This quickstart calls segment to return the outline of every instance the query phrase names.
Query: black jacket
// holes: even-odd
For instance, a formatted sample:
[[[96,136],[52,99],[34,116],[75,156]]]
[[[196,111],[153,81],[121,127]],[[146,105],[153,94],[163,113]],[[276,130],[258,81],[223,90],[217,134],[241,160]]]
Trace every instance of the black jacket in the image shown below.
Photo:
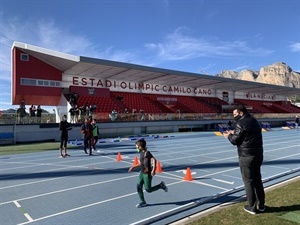
[[[229,141],[234,145],[237,145],[238,153],[240,157],[252,156],[263,155],[263,144],[261,127],[257,120],[250,115],[251,114],[246,114],[241,117],[238,121],[234,130],[234,134],[230,134],[228,137]]]

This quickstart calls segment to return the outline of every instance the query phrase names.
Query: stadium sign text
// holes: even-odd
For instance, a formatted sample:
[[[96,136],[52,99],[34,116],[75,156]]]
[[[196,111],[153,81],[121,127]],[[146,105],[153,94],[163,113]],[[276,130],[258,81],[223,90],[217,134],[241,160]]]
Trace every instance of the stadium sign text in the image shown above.
[[[181,94],[200,95],[211,96],[214,92],[210,89],[203,89],[191,87],[173,86],[145,83],[138,83],[126,81],[106,80],[97,79],[89,77],[72,77],[72,85],[79,86],[93,87],[100,88],[108,88],[113,91],[144,91],[148,93],[172,93]]]

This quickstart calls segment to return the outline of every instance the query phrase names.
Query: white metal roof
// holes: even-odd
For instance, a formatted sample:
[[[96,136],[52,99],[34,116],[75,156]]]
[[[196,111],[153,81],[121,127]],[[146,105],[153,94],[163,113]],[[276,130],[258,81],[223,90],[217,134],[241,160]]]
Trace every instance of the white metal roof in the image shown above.
[[[292,96],[300,94],[300,88],[294,88],[267,84],[240,80],[186,72],[145,66],[120,62],[91,58],[80,56],[75,56],[55,51],[46,49],[23,43],[18,42],[14,42],[13,47],[17,48],[30,55],[64,72],[64,74],[80,76],[85,76],[105,79],[124,80],[139,83],[149,83],[167,85],[181,86],[232,91],[239,91],[247,93],[253,93],[253,92],[279,95]]]

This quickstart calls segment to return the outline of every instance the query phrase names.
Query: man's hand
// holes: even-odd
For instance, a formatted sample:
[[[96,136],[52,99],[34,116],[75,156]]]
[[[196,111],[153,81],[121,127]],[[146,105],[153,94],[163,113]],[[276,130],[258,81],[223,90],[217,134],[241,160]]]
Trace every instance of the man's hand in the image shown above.
[[[228,137],[230,133],[228,131],[224,131],[223,134],[224,137],[228,139]]]

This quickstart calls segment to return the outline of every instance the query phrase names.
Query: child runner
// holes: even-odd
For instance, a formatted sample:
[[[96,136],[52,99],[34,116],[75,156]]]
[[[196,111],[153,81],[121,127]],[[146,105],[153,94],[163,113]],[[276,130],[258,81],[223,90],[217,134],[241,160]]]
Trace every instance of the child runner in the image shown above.
[[[150,151],[147,150],[146,145],[146,141],[143,139],[141,139],[135,142],[137,151],[140,153],[140,161],[138,165],[132,166],[129,168],[128,172],[132,172],[135,168],[141,168],[141,169],[138,180],[137,187],[137,191],[141,202],[135,206],[139,208],[147,206],[144,196],[143,191],[143,185],[145,186],[145,190],[149,193],[162,189],[167,193],[168,189],[164,181],[157,185],[152,187],[151,183],[156,170],[156,160]],[[152,169],[151,167],[152,164]]]

